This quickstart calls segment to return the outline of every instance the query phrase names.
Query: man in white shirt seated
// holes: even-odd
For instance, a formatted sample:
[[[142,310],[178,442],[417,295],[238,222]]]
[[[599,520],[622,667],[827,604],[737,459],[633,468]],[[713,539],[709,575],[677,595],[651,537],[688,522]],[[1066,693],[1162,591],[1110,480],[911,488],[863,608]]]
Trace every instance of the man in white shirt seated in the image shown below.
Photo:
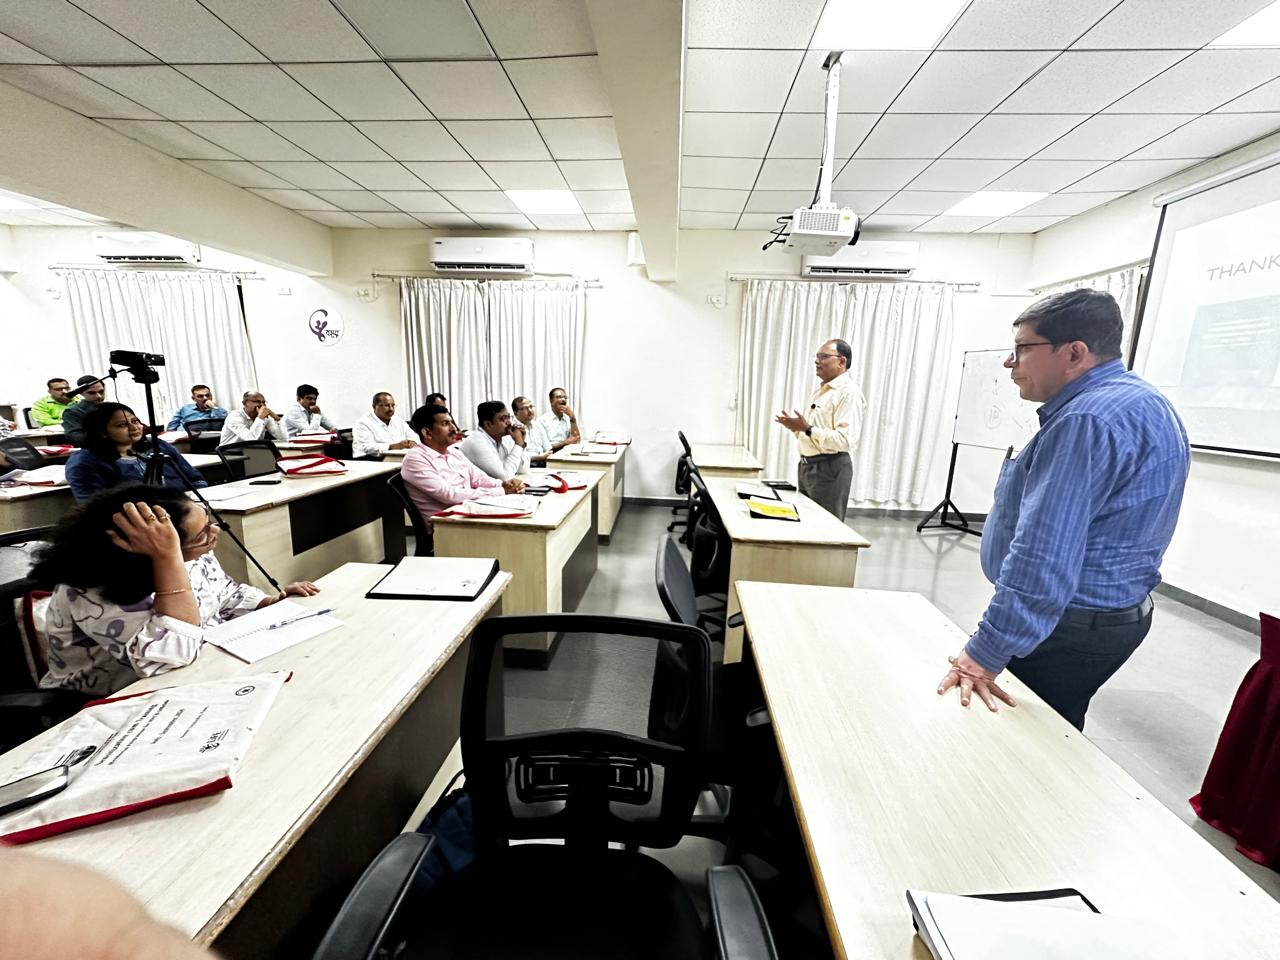
[[[287,436],[291,438],[303,434],[311,434],[337,430],[333,421],[322,413],[318,403],[318,387],[305,383],[298,386],[296,393],[297,402],[289,408],[284,417],[284,428]]]
[[[263,439],[282,441],[286,438],[284,431],[280,424],[281,416],[270,409],[262,393],[254,390],[244,392],[242,399],[242,408],[228,414],[219,440],[220,445],[236,442]]]
[[[388,392],[379,392],[373,396],[372,412],[364,415],[354,423],[352,435],[353,456],[358,457],[382,457],[389,451],[412,448],[417,442],[413,431],[403,419],[395,417],[396,399]]]
[[[423,519],[429,523],[433,515],[465,501],[487,496],[521,492],[524,488],[523,481],[516,479],[498,481],[481,472],[453,446],[456,426],[447,408],[434,404],[419,408],[413,415],[411,425],[421,440],[404,458],[401,474],[408,492]]]
[[[534,425],[533,434],[535,441],[531,446],[531,454],[535,455],[558,451],[565,446],[582,442],[575,414],[567,401],[567,392],[559,386],[550,391],[549,398],[551,406],[550,412],[537,419]]]
[[[512,423],[510,413],[501,401],[486,401],[477,406],[478,429],[470,434],[457,446],[461,453],[488,476],[500,481],[508,480],[527,469],[529,464],[524,427],[517,423]]]

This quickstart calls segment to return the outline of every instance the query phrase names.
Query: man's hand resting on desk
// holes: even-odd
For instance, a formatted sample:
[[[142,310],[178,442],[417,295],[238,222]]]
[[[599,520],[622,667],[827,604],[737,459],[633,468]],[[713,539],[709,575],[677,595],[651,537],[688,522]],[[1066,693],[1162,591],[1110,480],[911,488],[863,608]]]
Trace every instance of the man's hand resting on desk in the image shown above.
[[[514,477],[502,483],[504,492],[508,494],[517,494],[523,492],[525,485],[524,481]]]
[[[408,449],[416,446],[416,441],[406,439],[388,444],[390,449]]]
[[[320,588],[314,583],[307,581],[297,581],[285,585],[276,596],[268,596],[258,607],[261,608],[289,597],[308,597],[317,595],[321,592]]]
[[[969,656],[963,648],[957,656],[948,658],[952,669],[943,677],[936,691],[941,696],[954,687],[959,687],[961,705],[966,708],[970,705],[971,694],[975,691],[992,712],[998,712],[996,698],[1011,707],[1016,707],[1016,703],[1009,694],[996,684],[998,673],[987,670]]]

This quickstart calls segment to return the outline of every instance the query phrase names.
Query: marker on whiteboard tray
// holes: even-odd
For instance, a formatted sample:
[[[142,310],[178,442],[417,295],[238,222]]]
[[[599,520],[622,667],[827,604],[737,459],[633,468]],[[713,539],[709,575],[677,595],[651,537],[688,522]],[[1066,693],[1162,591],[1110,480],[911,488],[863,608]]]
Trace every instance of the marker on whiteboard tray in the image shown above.
[[[1014,449],[1013,445],[1010,445],[1006,453],[1006,460],[1011,459]]]

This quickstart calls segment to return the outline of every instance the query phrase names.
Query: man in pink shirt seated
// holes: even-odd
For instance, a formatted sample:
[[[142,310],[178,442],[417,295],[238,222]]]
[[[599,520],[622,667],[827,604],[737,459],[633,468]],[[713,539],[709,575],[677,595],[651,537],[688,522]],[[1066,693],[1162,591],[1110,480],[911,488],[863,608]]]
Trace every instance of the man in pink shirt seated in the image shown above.
[[[432,515],[464,501],[484,496],[521,492],[526,484],[515,477],[506,481],[497,481],[479,470],[452,445],[457,429],[448,409],[435,403],[416,409],[409,424],[421,441],[406,454],[400,470],[408,492],[424,520],[429,523]]]

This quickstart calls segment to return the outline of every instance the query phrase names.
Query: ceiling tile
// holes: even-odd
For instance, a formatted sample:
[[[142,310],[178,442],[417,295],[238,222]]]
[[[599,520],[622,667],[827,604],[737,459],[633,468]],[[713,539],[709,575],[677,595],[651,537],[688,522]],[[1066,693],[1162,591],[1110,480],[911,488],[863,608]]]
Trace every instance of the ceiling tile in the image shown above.
[[[238,186],[245,187],[289,189],[297,185],[251,163],[243,161],[209,160],[191,159],[186,161],[191,166]]]
[[[926,168],[931,161],[927,159],[855,159],[847,162],[834,179],[833,185],[836,190],[899,190]]]
[[[770,50],[721,50],[691,49],[686,51],[684,109],[691,111],[757,112],[779,112],[785,103],[802,56],[799,52]],[[819,101],[816,112],[821,112],[823,104]]]
[[[528,216],[538,230],[579,230],[588,231],[592,229],[590,223],[584,214],[529,214]]]
[[[1165,178],[1196,163],[1196,161],[1178,160],[1146,160],[1142,161],[1122,160],[1113,163],[1086,178],[1067,187],[1066,192],[1081,192],[1134,191]]]
[[[874,211],[890,199],[893,191],[836,190],[832,196],[833,202],[840,206],[848,207],[861,215]]]
[[[929,215],[883,215],[878,213],[863,222],[863,228],[865,232],[904,232],[909,231],[931,219]]]
[[[1117,159],[1149,143],[1191,119],[1193,115],[1176,114],[1130,115],[1100,114],[1090,118],[1036,155],[1036,159],[1075,159],[1112,160]]]
[[[982,117],[972,114],[888,114],[883,116],[858,149],[856,156],[860,158],[887,158],[938,157],[968,131]]]
[[[235,154],[200,137],[178,124],[165,121],[103,119],[99,122],[127,136],[170,156],[187,159],[224,160],[237,159]]]
[[[469,214],[486,214],[519,213],[518,209],[506,194],[500,191],[444,191],[443,195],[458,209]]]
[[[202,0],[202,4],[274,62],[321,62],[376,59],[374,52],[329,0],[273,0],[270,4],[256,0]]]
[[[682,186],[724,188],[751,189],[761,168],[761,160],[746,158],[690,157],[686,156],[682,160],[680,171],[680,182]]]
[[[940,216],[927,221],[912,231],[917,232],[969,233],[989,223],[994,218],[986,217]]]
[[[359,185],[371,190],[421,190],[425,185],[414,174],[398,163],[384,162],[346,162],[338,161],[331,165]]]
[[[311,93],[277,66],[268,64],[216,64],[212,65],[189,65],[181,68],[183,73],[258,120],[337,120],[338,116]]]
[[[1280,130],[1280,113],[1251,114],[1214,114],[1199,117],[1129,156],[1133,160],[1184,158],[1198,159],[1218,156],[1246,143]]]
[[[1068,51],[1048,65],[996,109],[1000,113],[1093,113],[1122,97],[1186,55],[1186,50],[1148,50],[1144,51]]]
[[[492,57],[492,51],[465,0],[337,0],[337,4],[358,27],[385,59],[480,59]]]
[[[912,190],[978,191],[1016,165],[1018,160],[938,159],[909,184]]]
[[[157,114],[69,68],[61,66],[35,66],[1,65],[0,70],[0,81],[9,83],[34,95],[89,117],[127,119],[161,119]]]
[[[628,231],[637,229],[635,217],[633,213],[622,213],[620,214],[589,214],[587,218],[593,229],[600,231]]]
[[[1016,50],[984,51],[935,51],[924,64],[893,103],[891,109],[896,112],[933,113],[984,113],[992,109],[1054,56],[1053,52]]]
[[[400,77],[437,118],[446,119],[523,119],[527,114],[501,65],[494,61],[435,61],[431,62],[396,62],[393,67]]]
[[[530,230],[534,229],[532,223],[522,214],[487,213],[489,214],[476,214],[470,217],[476,224],[487,229]]]
[[[246,120],[250,118],[220,97],[168,66],[143,66],[79,67],[79,72],[147,107],[161,116],[177,121],[196,120]],[[253,67],[233,67],[232,69],[256,69]]]
[[[778,122],[777,114],[753,113],[711,113],[685,112],[683,120],[682,148],[685,155],[697,155],[731,157],[764,157]]]
[[[597,191],[575,191],[575,195],[582,210],[589,215],[596,214],[627,214],[632,212],[633,208],[631,197],[628,190],[599,190]]]
[[[1125,192],[1095,192],[1093,193],[1061,193],[1052,195],[1020,210],[1018,214],[1028,216],[1073,216],[1125,195]]]
[[[266,58],[196,0],[76,0],[77,6],[130,39],[166,63],[242,63],[263,62]]]
[[[447,190],[493,190],[496,186],[480,165],[470,161],[460,162],[430,162],[412,161],[404,164],[430,187],[438,191]]]
[[[505,0],[469,0],[498,56],[504,58],[562,56],[570,56],[595,53],[595,42],[587,14],[585,0],[522,0],[517,5]]]
[[[498,162],[490,161],[483,164],[484,170],[495,183],[503,190],[563,190],[568,187],[556,163],[551,161],[520,161]]]
[[[303,190],[285,189],[266,189],[250,188],[250,192],[279,204],[295,210],[316,210],[335,211],[337,207]]]
[[[772,158],[797,158],[820,159],[823,147],[825,120],[822,114],[782,114],[767,155]],[[835,156],[838,160],[850,157],[879,118],[880,114],[840,114],[837,118]]]
[[[949,209],[962,200],[971,195],[971,191],[947,192],[937,192],[905,190],[898,193],[880,207],[877,214],[938,215]]]
[[[193,132],[231,151],[244,160],[309,160],[313,158],[261,123],[247,122],[208,122],[201,121],[184,124]]]
[[[620,159],[621,154],[612,117],[540,120],[535,122],[553,156],[557,159]]]
[[[749,192],[745,190],[724,190],[697,188],[681,188],[681,210],[692,210],[708,212],[738,213],[742,211]]]
[[[824,6],[824,0],[773,0],[767,4],[755,0],[688,0],[685,15],[685,42],[687,47],[718,47],[792,49],[806,50]]]
[[[1280,48],[1264,49],[1208,49],[1198,51],[1145,84],[1108,108],[1107,113],[1200,113],[1207,112],[1276,77],[1280,72]]]
[[[361,212],[361,218],[379,228],[421,228],[425,225],[407,213],[399,212]]]
[[[985,117],[947,152],[945,157],[966,159],[979,158],[1026,159],[1086,119],[1085,115],[1051,114],[1036,115],[1016,114],[992,114]]]
[[[605,160],[603,161],[560,161],[559,166],[571,189],[576,190],[596,190],[629,189],[622,160]]]
[[[756,188],[764,190],[807,190],[811,193],[817,188],[820,162],[815,160],[795,159],[766,159],[762,164],[755,184]]]
[[[941,49],[969,49],[974,50],[1017,49],[1060,50],[1087,30],[1115,5],[1118,0],[1074,0],[1070,3],[1047,4],[1042,0],[973,0],[939,45]]]
[[[508,61],[504,65],[530,116],[536,119],[611,116],[612,108],[604,88],[598,56]]]
[[[379,195],[399,209],[411,213],[455,212],[455,206],[445,197],[432,191],[379,191]]]
[[[430,120],[430,113],[392,70],[384,63],[342,63],[338,64],[285,64],[284,70],[343,118],[350,120]],[[311,119],[307,117],[289,117],[289,119]]]
[[[755,231],[765,233],[772,233],[778,230],[781,225],[775,214],[745,213],[738,219],[737,229]]]
[[[1037,160],[1025,161],[988,185],[988,189],[999,191],[1040,191],[1051,193],[1061,190],[1078,180],[1104,167],[1108,161],[1052,160]]]
[[[797,208],[810,205],[813,198],[813,190],[770,190],[756,189],[751,192],[744,208],[745,212],[777,214],[791,213]]]
[[[547,160],[551,158],[533,122],[529,120],[489,120],[485,121],[451,121],[445,124],[448,130],[474,159],[479,161],[530,160]],[[414,157],[413,159],[448,159],[429,157]]]
[[[66,0],[40,0],[40,2],[7,2],[0,6],[0,32],[28,47],[56,60],[66,63],[140,63],[155,62],[155,57]]]
[[[397,208],[379,196],[369,191],[363,190],[314,190],[315,195],[343,210],[361,212],[394,212]]]
[[[0,33],[0,64],[54,64],[53,60]]]
[[[475,227],[475,219],[465,214],[454,212],[432,212],[416,214],[418,218],[432,228]]]
[[[465,161],[469,159],[465,151],[439,121],[356,121],[355,126],[391,156],[399,160],[432,161]]]
[[[854,51],[847,51],[842,60],[839,110],[853,113],[878,113],[885,110],[908,82],[928,56],[928,51]],[[823,113],[825,108],[825,92],[826,72],[821,69],[827,52],[815,49],[806,54],[786,104],[787,112]],[[765,109],[760,107],[743,109]]]
[[[1216,112],[1226,113],[1245,112],[1271,112],[1280,111],[1280,78],[1264,84],[1218,108]]]
[[[354,189],[358,184],[326,164],[315,161],[294,162],[290,161],[263,161],[257,165],[278,176],[297,187],[310,190],[333,190]],[[372,164],[369,166],[396,166],[393,164]]]
[[[1074,45],[1080,48],[1110,48],[1131,50],[1142,48],[1197,48],[1211,41],[1269,4],[1270,0],[1213,0],[1212,4],[1198,0],[1125,0]]]
[[[368,161],[381,161],[389,159],[387,154],[351,124],[345,121],[325,122],[292,122],[272,121],[268,126],[318,159],[325,160]]]
[[[1066,218],[1048,216],[1044,217],[1024,216],[1016,216],[1001,219],[992,224],[980,228],[974,232],[983,233],[1034,233],[1060,222]]]
[[[331,227],[342,228],[369,228],[373,226],[370,222],[354,214],[347,212],[319,211],[304,211],[300,210],[296,212],[304,216]]]

